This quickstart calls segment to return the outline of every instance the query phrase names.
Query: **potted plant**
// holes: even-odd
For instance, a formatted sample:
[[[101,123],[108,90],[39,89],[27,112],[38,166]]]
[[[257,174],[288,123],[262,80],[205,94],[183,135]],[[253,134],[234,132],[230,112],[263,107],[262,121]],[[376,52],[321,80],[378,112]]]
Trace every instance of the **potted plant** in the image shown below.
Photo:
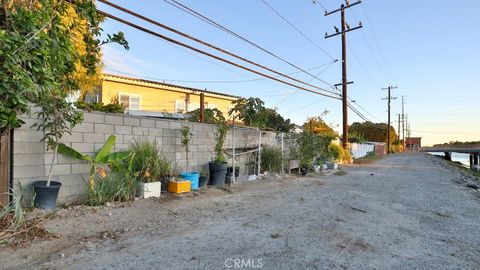
[[[160,176],[161,188],[161,192],[166,192],[167,190],[168,184],[171,179],[173,175],[173,173],[172,162],[166,158],[162,160],[165,162],[160,163],[161,167],[160,168]]]
[[[227,166],[227,171],[225,179],[225,184],[230,185],[232,181],[233,171],[233,167],[229,166]]]
[[[239,166],[235,166],[235,178],[238,178],[240,173],[240,167]]]
[[[129,148],[132,156],[131,161],[131,166],[132,176],[136,178],[139,184],[138,196],[143,198],[156,197],[160,197],[161,193],[161,177],[162,169],[168,161],[159,149],[158,143],[156,140],[150,141],[144,138],[139,139],[134,139]]]
[[[184,125],[180,130],[181,134],[181,143],[184,148],[185,148],[186,158],[186,171],[179,174],[182,179],[188,180],[192,182],[191,187],[192,190],[198,190],[199,186],[199,173],[193,172],[191,172],[189,164],[189,144],[192,138],[192,134],[189,126]]]
[[[56,89],[39,98],[38,105],[43,109],[38,113],[38,117],[43,119],[42,123],[33,125],[32,127],[37,127],[37,130],[41,130],[45,132],[44,138],[41,140],[45,141],[49,150],[53,150],[53,153],[47,179],[33,182],[32,184],[34,195],[34,205],[43,209],[51,209],[55,207],[61,185],[60,181],[52,181],[53,171],[55,164],[60,141],[64,133],[70,133],[71,129],[82,120],[82,114],[74,110],[71,104],[66,101],[66,93],[62,90]]]
[[[342,157],[341,157],[345,150],[339,145],[338,145],[334,143],[330,143],[330,144],[328,147],[329,156],[329,160],[327,163],[326,161],[327,169],[334,169],[334,170],[338,169],[338,161],[341,161]]]
[[[223,119],[218,119],[216,122],[217,131],[215,132],[215,136],[216,142],[214,150],[215,154],[215,157],[213,161],[209,163],[209,169],[210,179],[209,184],[215,186],[224,186],[227,172],[227,164],[224,155],[223,150],[223,146],[228,129],[228,125],[226,123]]]

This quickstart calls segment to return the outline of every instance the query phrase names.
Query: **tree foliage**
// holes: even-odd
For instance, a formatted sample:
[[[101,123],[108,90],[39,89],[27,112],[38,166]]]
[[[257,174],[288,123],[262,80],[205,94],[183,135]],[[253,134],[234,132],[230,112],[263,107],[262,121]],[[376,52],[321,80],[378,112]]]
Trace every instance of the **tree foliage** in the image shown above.
[[[60,101],[70,93],[77,91],[82,85],[89,89],[89,84],[95,83],[101,62],[100,39],[101,30],[99,24],[103,18],[98,15],[92,0],[79,0],[74,2],[59,0],[5,0],[1,2],[0,13],[0,61],[1,65],[0,74],[0,129],[16,128],[25,123],[16,116],[27,112],[29,104],[39,104],[43,105],[54,104],[72,107]]]
[[[205,116],[204,122],[210,124],[214,124],[218,121],[222,121],[225,122],[225,118],[220,110],[216,109],[217,108],[212,109],[206,108],[204,112],[204,118]],[[187,119],[191,122],[199,122],[200,120],[200,109],[197,109],[189,113],[190,117]]]
[[[266,129],[271,129],[277,131],[286,132],[290,131],[293,127],[293,123],[290,122],[290,119],[285,119],[275,110],[277,109],[266,108],[263,101],[259,98],[249,97],[251,98],[241,98],[233,102],[234,106],[229,112],[229,114],[234,116],[241,121],[244,125],[256,127]]]
[[[307,132],[297,133],[289,133],[286,139],[288,144],[292,146],[292,150],[293,158],[299,161],[301,167],[308,170],[312,168],[314,163],[315,159],[325,160],[329,160],[331,153],[329,150],[329,146],[334,137],[320,135],[313,133]]]
[[[321,115],[307,118],[307,120],[303,125],[303,130],[306,132],[332,137],[338,137],[338,133],[337,132],[333,130],[333,128],[324,121],[323,117],[328,114],[328,111],[324,111]]]
[[[357,134],[363,137],[366,141],[383,142],[387,142],[387,127],[388,125],[384,123],[380,123],[364,122],[363,123],[355,122],[349,128],[349,132]],[[390,142],[393,143],[397,141],[398,137],[396,133],[394,128],[390,125]]]

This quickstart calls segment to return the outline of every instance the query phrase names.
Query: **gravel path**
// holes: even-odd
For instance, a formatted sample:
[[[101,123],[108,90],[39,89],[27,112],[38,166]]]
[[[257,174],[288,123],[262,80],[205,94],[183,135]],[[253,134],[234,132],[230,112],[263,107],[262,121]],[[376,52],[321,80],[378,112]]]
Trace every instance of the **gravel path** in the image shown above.
[[[216,188],[178,199],[142,200],[133,203],[106,207],[64,210],[46,224],[48,229],[63,234],[63,238],[33,244],[30,248],[1,251],[0,258],[11,257],[0,268],[8,269],[39,268],[64,269],[238,269],[242,268],[286,269],[480,269],[480,200],[477,192],[461,184],[469,177],[436,158],[422,154],[397,154],[368,165],[344,167],[345,175],[283,179],[275,181],[262,181],[234,186],[231,193]]]

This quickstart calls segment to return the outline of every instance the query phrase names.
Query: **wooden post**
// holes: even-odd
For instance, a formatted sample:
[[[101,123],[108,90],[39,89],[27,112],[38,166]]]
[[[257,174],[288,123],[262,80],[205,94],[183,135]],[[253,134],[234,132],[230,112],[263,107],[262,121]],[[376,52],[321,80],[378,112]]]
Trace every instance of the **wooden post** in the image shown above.
[[[258,149],[257,158],[258,162],[257,175],[260,175],[261,167],[261,151],[262,137],[262,133],[261,129],[257,129],[259,130],[259,134]]]
[[[205,106],[204,97],[204,93],[200,93],[200,112],[199,121],[200,123],[204,123],[205,121]]]
[[[233,183],[235,183],[237,181],[235,173],[236,161],[236,134],[235,117],[233,118],[232,133],[232,145],[233,143],[232,152],[232,158],[233,176]]]
[[[6,129],[0,132],[0,207],[5,206],[9,203],[10,174],[11,164],[10,156],[11,152],[10,130]]]
[[[469,159],[470,169],[473,169],[474,162],[473,161],[473,153],[470,153],[469,155]]]
[[[281,173],[283,176],[284,172],[284,132],[282,132],[281,135],[281,146],[282,160]]]

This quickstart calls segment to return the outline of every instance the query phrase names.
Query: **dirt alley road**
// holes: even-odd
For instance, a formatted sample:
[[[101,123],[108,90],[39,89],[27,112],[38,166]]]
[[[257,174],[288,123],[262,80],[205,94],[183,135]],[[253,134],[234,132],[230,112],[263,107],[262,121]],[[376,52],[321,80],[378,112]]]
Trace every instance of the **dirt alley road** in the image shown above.
[[[62,214],[47,223],[47,228],[64,234],[63,238],[37,243],[25,249],[0,251],[0,268],[9,269],[238,269],[235,258],[261,269],[480,269],[480,199],[476,191],[454,182],[464,179],[465,175],[437,158],[421,154],[396,154],[367,165],[344,167],[347,175],[297,178],[235,185],[232,194],[218,189],[211,189],[199,195],[170,201],[141,200],[128,207],[101,207],[96,211],[78,215]],[[85,238],[87,232],[93,235],[104,235],[96,238]]]

